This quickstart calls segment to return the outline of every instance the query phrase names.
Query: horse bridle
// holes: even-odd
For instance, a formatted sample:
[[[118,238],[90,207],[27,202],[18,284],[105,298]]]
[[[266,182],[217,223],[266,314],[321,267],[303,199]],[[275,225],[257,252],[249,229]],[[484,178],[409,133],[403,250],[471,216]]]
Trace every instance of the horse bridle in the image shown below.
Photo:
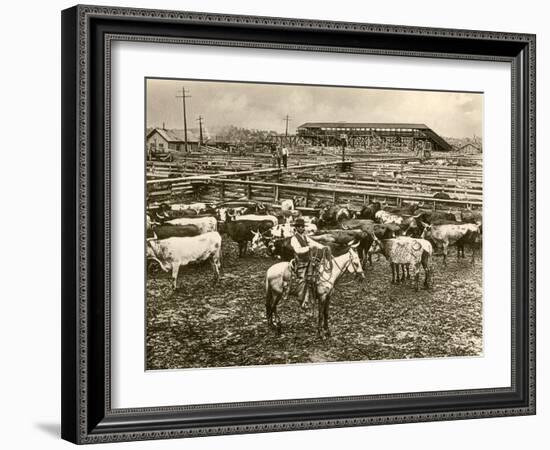
[[[339,276],[343,275],[349,264],[352,264],[354,271],[353,273],[355,274],[359,273],[353,264],[352,260],[353,256],[348,250],[349,257],[347,261],[341,266],[338,264],[336,258],[332,257],[332,262],[338,267],[340,271],[340,275]],[[326,280],[321,277],[320,277],[323,282],[328,283],[330,279],[326,279]],[[335,283],[330,283],[333,284]]]

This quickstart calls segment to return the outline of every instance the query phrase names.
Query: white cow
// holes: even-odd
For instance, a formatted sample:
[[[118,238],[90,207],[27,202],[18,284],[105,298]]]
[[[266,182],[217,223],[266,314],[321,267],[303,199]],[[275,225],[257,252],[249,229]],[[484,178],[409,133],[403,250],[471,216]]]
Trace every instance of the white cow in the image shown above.
[[[197,203],[185,204],[174,204],[170,206],[171,210],[174,211],[194,210],[198,214],[202,211],[204,211],[207,207],[208,206],[204,203],[200,202],[195,202]]]
[[[294,202],[292,199],[288,199],[286,200],[282,200],[281,203],[281,211],[287,211],[294,210]]]
[[[273,226],[275,227],[277,226],[279,222],[277,218],[275,216],[271,215],[244,214],[246,215],[241,215],[233,218],[236,221],[260,221],[269,220],[273,222]]]
[[[214,270],[216,281],[220,279],[221,259],[221,235],[217,232],[209,232],[193,237],[173,237],[161,240],[151,238],[147,240],[147,256],[157,261],[162,269],[166,272],[172,271],[174,289],[178,289],[178,276],[179,268],[190,263],[201,262],[209,259]]]
[[[424,229],[421,237],[424,239],[429,239],[434,242],[436,248],[442,248],[443,252],[443,261],[445,266],[448,252],[449,245],[457,245],[457,258],[461,252],[464,258],[464,245],[468,245],[472,246],[472,263],[474,262],[475,256],[475,247],[479,245],[481,236],[480,225],[468,223],[456,224],[428,224],[420,222]]]
[[[379,223],[384,224],[392,224],[400,225],[403,223],[403,219],[401,216],[390,213],[384,210],[380,210],[375,213],[375,218]]]
[[[194,217],[184,217],[170,220],[164,223],[175,225],[185,225],[192,224],[196,226],[199,230],[201,234],[214,231],[217,231],[217,222],[216,218],[212,217],[202,217],[198,218]]]

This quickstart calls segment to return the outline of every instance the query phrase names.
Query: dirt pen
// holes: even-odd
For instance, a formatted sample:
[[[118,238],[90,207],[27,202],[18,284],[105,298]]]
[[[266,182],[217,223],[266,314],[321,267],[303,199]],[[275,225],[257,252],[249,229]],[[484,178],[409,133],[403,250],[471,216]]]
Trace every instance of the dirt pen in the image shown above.
[[[316,319],[301,309],[297,299],[292,297],[278,307],[283,326],[280,336],[267,328],[265,312],[265,275],[268,268],[277,261],[263,251],[237,258],[237,244],[222,235],[223,277],[216,284],[209,264],[188,265],[180,270],[183,286],[174,292],[169,275],[153,270],[149,272],[147,283],[147,369],[164,369],[320,362],[418,358],[479,355],[482,351],[482,262],[479,257],[473,265],[468,257],[462,260],[451,254],[445,267],[438,256],[434,258],[434,285],[432,289],[415,292],[411,282],[392,286],[390,266],[384,258],[374,256],[372,266],[366,265],[364,282],[358,282],[348,273],[338,281],[330,304],[330,324],[332,336],[324,341],[316,337]],[[217,202],[232,199],[249,199],[276,205],[283,199],[301,196],[305,199],[304,212],[313,212],[316,204],[323,200],[349,205],[354,209],[377,199],[397,206],[405,201],[422,201],[426,207],[444,210],[482,206],[481,168],[440,167],[404,159],[391,161],[374,158],[368,161],[328,162],[289,167],[286,172],[271,168],[158,179],[148,180],[148,200],[150,205],[191,201]],[[447,192],[452,199],[433,199],[433,193]],[[401,172],[401,178],[388,175],[394,172]]]

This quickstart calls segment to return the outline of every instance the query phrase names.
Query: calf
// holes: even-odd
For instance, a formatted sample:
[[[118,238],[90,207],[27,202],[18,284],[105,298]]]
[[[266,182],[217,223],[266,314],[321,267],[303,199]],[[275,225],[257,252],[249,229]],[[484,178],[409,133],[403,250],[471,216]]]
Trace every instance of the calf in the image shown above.
[[[212,266],[214,270],[216,282],[220,278],[221,260],[221,237],[219,233],[214,231],[192,237],[171,237],[163,240],[147,238],[147,255],[159,263],[160,267],[166,272],[172,271],[173,284],[174,289],[178,289],[178,279],[179,267],[194,263],[210,260]]]

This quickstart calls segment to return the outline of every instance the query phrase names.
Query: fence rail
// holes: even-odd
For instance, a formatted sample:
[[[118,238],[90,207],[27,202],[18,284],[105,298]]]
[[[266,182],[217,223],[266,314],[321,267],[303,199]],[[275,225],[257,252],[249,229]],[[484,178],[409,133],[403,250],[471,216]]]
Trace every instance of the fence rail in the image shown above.
[[[224,172],[172,178],[147,180],[148,202],[168,202],[172,203],[196,200],[216,202],[231,199],[248,199],[277,204],[280,200],[297,196],[304,197],[308,206],[315,205],[324,200],[339,203],[348,203],[358,208],[371,201],[379,200],[398,205],[405,201],[421,201],[435,208],[482,206],[483,195],[481,181],[481,170],[466,181],[459,175],[457,182],[467,183],[461,186],[450,184],[446,174],[442,174],[439,167],[413,167],[406,173],[409,180],[387,179],[372,179],[365,171],[364,163],[338,161],[294,166],[286,170],[270,168],[236,172]],[[450,199],[433,198],[433,193],[443,190],[456,198]],[[308,179],[316,174],[321,174],[329,179],[320,181]],[[414,186],[416,181],[421,181],[426,191],[419,192]],[[387,162],[387,159],[382,158],[368,163]]]

